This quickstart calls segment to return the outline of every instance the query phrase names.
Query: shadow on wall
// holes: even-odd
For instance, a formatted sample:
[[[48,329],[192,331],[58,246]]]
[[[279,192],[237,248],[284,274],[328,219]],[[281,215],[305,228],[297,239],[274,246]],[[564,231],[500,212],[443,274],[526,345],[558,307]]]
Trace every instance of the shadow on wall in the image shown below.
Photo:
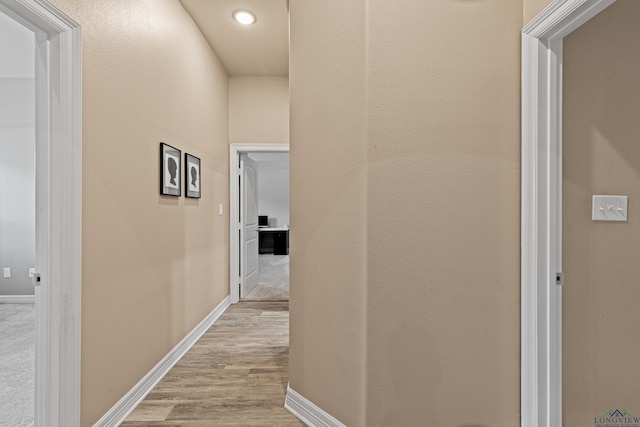
[[[640,131],[640,122],[636,119],[640,111],[638,96],[640,92],[640,80],[636,77],[640,71],[640,62],[637,56],[627,54],[636,51],[640,40],[640,32],[636,30],[636,21],[640,12],[640,5],[636,2],[617,2],[570,35],[565,39],[564,58],[563,62],[570,65],[566,79],[571,82],[570,92],[565,91],[563,122],[570,126],[571,135],[575,141],[587,142],[597,140],[607,145],[606,149],[616,152],[636,174],[640,175],[640,147],[629,135],[638,135]],[[594,152],[594,143],[588,146],[583,146],[580,162],[590,166],[600,153]],[[584,173],[589,173],[593,169],[589,167]]]

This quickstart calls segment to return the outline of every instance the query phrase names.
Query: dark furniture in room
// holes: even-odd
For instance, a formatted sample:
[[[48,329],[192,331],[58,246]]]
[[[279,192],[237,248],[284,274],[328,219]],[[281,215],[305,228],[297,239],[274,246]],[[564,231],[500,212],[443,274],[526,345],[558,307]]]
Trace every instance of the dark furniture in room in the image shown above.
[[[289,251],[289,228],[259,228],[259,254],[273,253],[275,255],[288,255]]]

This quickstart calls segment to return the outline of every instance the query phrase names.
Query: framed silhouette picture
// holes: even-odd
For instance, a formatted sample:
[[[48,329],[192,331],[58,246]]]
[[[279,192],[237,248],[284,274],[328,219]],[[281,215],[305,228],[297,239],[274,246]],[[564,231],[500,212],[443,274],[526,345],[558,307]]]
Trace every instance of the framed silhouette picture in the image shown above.
[[[163,195],[181,196],[181,171],[180,167],[181,163],[181,151],[165,143],[160,143],[160,193]]]
[[[185,152],[185,196],[191,198],[201,198],[201,175],[200,158],[194,156]]]

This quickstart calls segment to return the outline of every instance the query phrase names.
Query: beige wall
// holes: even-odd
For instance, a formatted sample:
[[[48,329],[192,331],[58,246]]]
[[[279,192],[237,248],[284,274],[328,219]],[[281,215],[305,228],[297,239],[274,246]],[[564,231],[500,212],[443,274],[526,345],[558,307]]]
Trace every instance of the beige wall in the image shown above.
[[[90,426],[108,410],[228,294],[228,217],[218,216],[218,203],[228,203],[228,81],[226,73],[190,18],[177,0],[54,0],[56,4],[83,26],[83,211],[82,374],[82,426]],[[159,196],[159,144],[161,140],[202,159],[202,198],[198,200]]]
[[[290,310],[291,321],[290,340],[290,380],[292,388],[350,427],[365,426],[366,361],[365,330],[366,285],[367,281],[366,190],[367,159],[366,72],[364,26],[365,2],[345,2],[341,0],[310,1],[291,1],[290,89],[291,93],[291,128],[290,182],[291,218]]]
[[[565,273],[565,284],[563,292],[563,379],[564,427],[592,425],[593,419],[611,409],[625,409],[637,417],[640,413],[640,372],[637,368],[639,345],[638,336],[640,289],[638,285],[640,242],[640,147],[638,142],[640,107],[638,101],[640,93],[640,58],[637,53],[640,46],[640,33],[637,24],[640,14],[640,3],[634,0],[620,0],[565,39],[564,50],[563,171],[563,269]],[[595,194],[629,195],[628,223],[592,222],[591,217],[591,197]]]
[[[371,2],[369,9],[368,142],[368,225],[367,426],[457,426],[461,425],[514,426],[519,418],[519,166],[520,157],[519,112],[521,3],[510,0],[487,2],[420,2],[402,0]]]
[[[291,12],[291,116],[292,224],[297,231],[291,258],[291,386],[349,426],[477,425],[514,426],[519,420],[519,166],[520,158],[519,109],[521,2],[419,2],[404,0],[397,2],[315,2],[293,1]]]
[[[541,12],[550,4],[554,1],[548,0],[523,0],[524,23],[525,25],[534,18]]]
[[[229,77],[229,140],[233,143],[254,143],[258,142],[279,143],[289,143],[289,77],[270,77],[248,76],[246,77]]]

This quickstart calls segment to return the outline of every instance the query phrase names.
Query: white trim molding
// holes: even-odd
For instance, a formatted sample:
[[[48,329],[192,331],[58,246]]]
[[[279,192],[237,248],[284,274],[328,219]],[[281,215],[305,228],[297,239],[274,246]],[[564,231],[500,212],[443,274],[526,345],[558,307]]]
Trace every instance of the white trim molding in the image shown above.
[[[132,411],[136,408],[158,383],[170,370],[188,351],[216,321],[230,305],[230,299],[228,295],[212,312],[208,315],[159,362],[124,396],[99,420],[94,425],[94,427],[116,427],[121,424]]]
[[[35,295],[0,295],[0,304],[34,304],[35,300]]]
[[[562,423],[562,287],[555,277],[562,272],[562,56],[563,38],[613,3],[616,0],[556,0],[522,30],[522,142],[521,269],[521,427],[560,427]]]
[[[47,0],[0,0],[0,10],[35,32],[36,97],[36,269],[41,279],[35,289],[36,366],[35,373],[35,425],[46,427],[80,427],[80,395],[82,219],[82,127],[81,27]]]
[[[284,407],[309,427],[346,427],[346,425],[342,423],[301,395],[288,386]]]
[[[240,195],[238,175],[239,177],[239,155],[242,153],[248,153],[255,152],[266,153],[270,152],[277,153],[289,153],[289,144],[285,143],[231,143],[229,153],[229,219],[230,223],[229,246],[230,254],[229,258],[230,262],[230,282],[229,287],[230,291],[231,303],[234,304],[239,301],[239,287],[241,278],[239,272],[239,250],[240,250],[238,238],[240,232],[239,217],[239,197]]]

